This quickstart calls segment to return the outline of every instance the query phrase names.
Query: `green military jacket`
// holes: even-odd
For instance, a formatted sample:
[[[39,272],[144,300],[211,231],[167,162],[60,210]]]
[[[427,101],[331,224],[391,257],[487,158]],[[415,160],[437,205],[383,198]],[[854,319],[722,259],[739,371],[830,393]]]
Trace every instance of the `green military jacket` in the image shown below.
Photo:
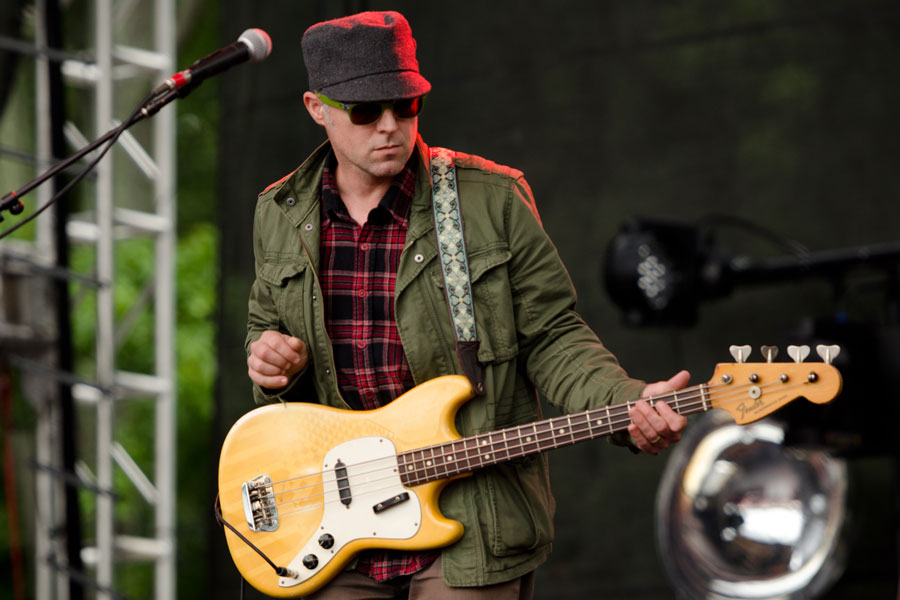
[[[538,392],[567,413],[638,398],[645,383],[629,378],[574,309],[577,295],[555,248],[541,226],[530,188],[522,173],[475,156],[458,153],[454,156],[480,345],[477,358],[485,365],[485,394],[466,403],[457,414],[457,429],[468,436],[539,419]],[[325,327],[321,289],[317,271],[320,249],[320,188],[324,161],[329,149],[326,142],[295,171],[260,194],[254,220],[255,281],[250,292],[247,347],[267,328],[300,337],[308,346],[310,365],[285,388],[274,395],[254,386],[256,402],[310,401],[348,409],[337,388],[331,345]],[[550,490],[546,458],[539,455],[487,468],[446,487],[440,499],[441,512],[465,525],[465,535],[442,553],[444,578],[452,586],[482,586],[509,580],[533,570],[548,557],[553,531],[554,500]],[[405,247],[400,259],[395,287],[396,324],[416,384],[441,375],[462,373],[455,351],[455,336],[445,298],[433,222],[427,147],[420,138],[415,146],[420,158]]]

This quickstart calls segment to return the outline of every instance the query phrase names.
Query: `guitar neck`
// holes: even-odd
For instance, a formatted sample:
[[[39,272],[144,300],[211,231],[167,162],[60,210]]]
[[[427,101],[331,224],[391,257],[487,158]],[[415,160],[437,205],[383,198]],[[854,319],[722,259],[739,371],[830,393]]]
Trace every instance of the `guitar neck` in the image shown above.
[[[627,402],[534,422],[405,452],[397,455],[403,483],[409,487],[477,470],[484,467],[606,436],[625,430],[631,422],[629,412],[636,402]],[[688,415],[712,409],[707,383],[646,399],[651,405],[662,400],[679,414]]]

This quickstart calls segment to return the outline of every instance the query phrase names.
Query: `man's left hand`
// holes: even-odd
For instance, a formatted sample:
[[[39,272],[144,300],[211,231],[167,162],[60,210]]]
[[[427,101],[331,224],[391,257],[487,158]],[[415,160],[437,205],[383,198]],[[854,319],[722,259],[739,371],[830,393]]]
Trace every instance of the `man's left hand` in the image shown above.
[[[663,402],[654,402],[653,408],[643,399],[638,401],[629,413],[632,423],[628,427],[628,431],[638,448],[643,451],[654,455],[681,439],[681,433],[687,422],[686,417],[678,414]],[[668,380],[647,385],[642,394],[642,398],[655,397],[684,388],[688,383],[690,376],[688,372],[683,370],[678,373]]]

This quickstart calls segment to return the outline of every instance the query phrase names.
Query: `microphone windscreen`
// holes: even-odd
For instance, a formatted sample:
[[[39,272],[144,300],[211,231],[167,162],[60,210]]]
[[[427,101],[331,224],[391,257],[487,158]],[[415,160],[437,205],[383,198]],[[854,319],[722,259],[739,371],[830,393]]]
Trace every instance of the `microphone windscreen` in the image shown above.
[[[255,62],[262,61],[270,54],[272,47],[271,37],[264,30],[257,28],[252,28],[244,31],[238,39],[238,40],[247,44],[250,49],[250,62]]]

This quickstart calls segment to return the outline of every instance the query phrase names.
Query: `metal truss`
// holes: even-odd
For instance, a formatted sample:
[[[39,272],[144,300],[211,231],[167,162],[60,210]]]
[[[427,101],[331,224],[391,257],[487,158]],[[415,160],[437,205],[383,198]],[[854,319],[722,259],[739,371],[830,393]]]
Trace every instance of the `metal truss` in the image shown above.
[[[85,275],[53,269],[56,253],[51,233],[52,213],[38,218],[34,242],[0,242],[0,290],[8,301],[27,307],[44,293],[48,281],[55,278],[77,283],[96,299],[95,374],[62,373],[38,348],[52,342],[56,334],[37,316],[22,310],[0,310],[0,341],[16,337],[11,363],[22,373],[23,388],[37,412],[35,491],[36,599],[68,599],[70,578],[81,580],[86,596],[117,598],[116,573],[120,561],[151,562],[154,566],[154,598],[167,600],[175,597],[175,364],[174,360],[175,298],[175,116],[172,108],[159,113],[137,133],[126,132],[109,155],[99,162],[90,182],[79,184],[93,195],[93,207],[68,219],[66,230],[70,244],[92,246],[96,257],[95,271]],[[45,0],[34,0],[34,38],[21,43],[35,59],[35,165],[50,165],[48,63],[61,55],[65,90],[93,107],[66,122],[65,134],[72,151],[116,126],[141,96],[175,70],[175,0],[93,0],[89,9],[89,48],[63,54],[44,40]],[[152,240],[154,266],[138,305],[116,319],[116,248],[136,238]],[[79,552],[85,568],[81,574],[66,566],[66,554],[55,530],[64,520],[60,507],[60,493],[74,478],[81,489],[91,491],[92,500],[82,504],[85,520],[96,528],[83,536],[93,542]],[[63,472],[58,436],[60,415],[54,387],[58,382],[69,383],[79,412],[81,435],[90,432],[94,439],[80,445],[75,473]],[[142,468],[119,437],[116,414],[125,403],[152,402],[153,422],[143,430],[153,450],[153,466]],[[150,312],[154,330],[154,365],[150,373],[125,372],[117,367],[117,350],[128,337],[138,312]],[[138,533],[117,528],[116,503],[124,486],[131,486],[153,512],[153,525]],[[135,13],[150,21],[152,30],[133,35]],[[32,200],[37,207],[47,201],[50,191],[39,187]]]

